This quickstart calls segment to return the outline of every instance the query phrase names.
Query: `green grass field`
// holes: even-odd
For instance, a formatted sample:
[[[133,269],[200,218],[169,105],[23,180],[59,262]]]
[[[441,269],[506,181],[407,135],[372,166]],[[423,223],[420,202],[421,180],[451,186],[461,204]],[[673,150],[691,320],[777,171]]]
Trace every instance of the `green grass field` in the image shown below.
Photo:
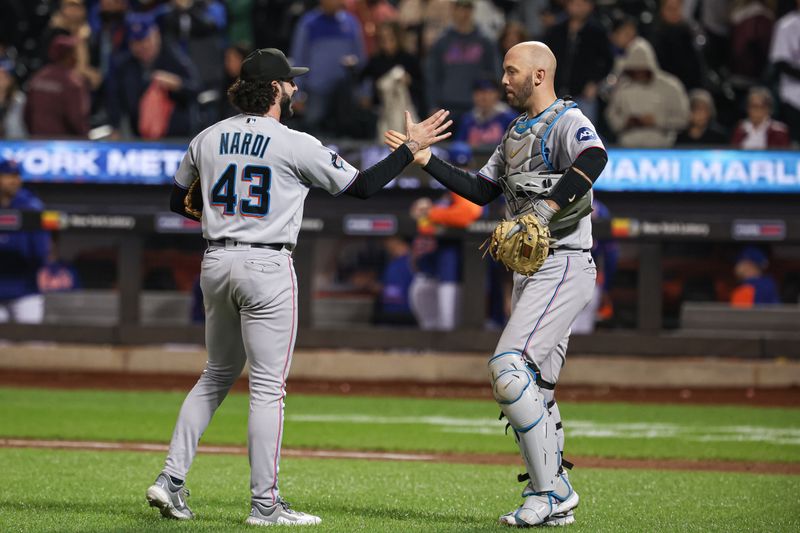
[[[567,451],[571,455],[628,458],[680,458],[800,462],[800,409],[757,408],[738,406],[690,406],[596,403],[559,403],[567,434]],[[399,451],[404,450],[516,454],[512,437],[503,435],[504,422],[496,420],[499,410],[493,401],[468,400],[289,395],[286,402],[285,446],[293,447]],[[184,393],[159,392],[66,391],[0,388],[0,436],[89,440],[168,442]],[[208,444],[242,444],[246,442],[247,395],[231,393],[218,412],[202,441]]]
[[[246,456],[199,455],[188,480],[197,520],[189,524],[164,520],[144,503],[143,492],[162,466],[163,454],[151,453],[0,449],[0,531],[231,531],[247,529],[242,522],[248,510],[248,466]],[[324,520],[318,531],[500,531],[496,518],[519,504],[518,467],[372,461],[283,458],[281,472],[281,492],[296,508],[319,514]],[[571,532],[608,531],[787,532],[800,530],[800,476],[702,472],[576,468],[570,476],[582,498]],[[563,404],[568,455],[631,458],[719,459],[726,460],[800,462],[800,409],[614,404]],[[512,437],[503,435],[495,404],[489,401],[309,396],[287,398],[284,446],[365,450],[516,453]],[[168,442],[183,393],[76,391],[0,388],[0,437],[117,441]],[[207,444],[245,444],[247,396],[233,393],[222,406],[202,441]]]

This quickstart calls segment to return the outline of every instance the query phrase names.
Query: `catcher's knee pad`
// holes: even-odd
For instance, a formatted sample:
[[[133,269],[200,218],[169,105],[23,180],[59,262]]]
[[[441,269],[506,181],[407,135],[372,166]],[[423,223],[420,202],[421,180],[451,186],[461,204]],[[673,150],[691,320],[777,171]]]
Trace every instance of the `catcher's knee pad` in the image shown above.
[[[533,487],[536,492],[554,491],[560,464],[558,442],[554,424],[545,405],[543,396],[535,380],[535,375],[518,352],[508,352],[493,356],[488,362],[494,397],[514,431]]]

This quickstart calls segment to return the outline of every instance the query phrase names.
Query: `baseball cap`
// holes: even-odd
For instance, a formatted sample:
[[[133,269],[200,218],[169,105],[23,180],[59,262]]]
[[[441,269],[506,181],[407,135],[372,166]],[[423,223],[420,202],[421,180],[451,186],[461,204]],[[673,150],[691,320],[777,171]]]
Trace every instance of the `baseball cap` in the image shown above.
[[[487,78],[478,78],[473,84],[473,90],[485,90],[490,89],[499,90],[498,83],[491,79]]]
[[[448,159],[450,163],[459,166],[465,166],[469,164],[472,158],[473,153],[469,144],[464,142],[452,142],[448,151]]]
[[[244,81],[270,81],[296,77],[306,74],[310,69],[306,67],[292,67],[283,52],[274,48],[263,48],[251,52],[243,61],[241,67],[240,79]]]
[[[60,61],[74,51],[79,41],[74,37],[70,35],[58,35],[53,38],[48,47],[48,57],[51,62],[56,62]]]
[[[0,174],[20,174],[20,169],[18,164],[16,161],[9,159],[0,159]]]
[[[766,268],[768,261],[767,257],[762,250],[755,246],[747,246],[742,250],[737,258],[737,263],[741,261],[749,261],[755,264],[761,268]]]
[[[155,18],[151,15],[146,13],[136,13],[128,16],[127,21],[127,29],[130,40],[137,41],[144,40],[157,25]]]

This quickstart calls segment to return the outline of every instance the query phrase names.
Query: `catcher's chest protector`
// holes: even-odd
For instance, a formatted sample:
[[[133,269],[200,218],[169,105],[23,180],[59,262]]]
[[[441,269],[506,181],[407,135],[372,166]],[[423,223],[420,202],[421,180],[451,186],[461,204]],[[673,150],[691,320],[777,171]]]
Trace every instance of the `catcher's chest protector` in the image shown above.
[[[550,162],[547,140],[552,129],[558,119],[569,109],[578,106],[573,102],[559,99],[537,117],[528,120],[525,114],[516,119],[508,129],[503,140],[503,147],[506,165],[505,175],[522,172],[563,170],[554,168]]]
[[[559,99],[537,117],[528,119],[526,114],[516,119],[508,129],[502,142],[505,162],[505,172],[501,182],[511,217],[517,217],[532,211],[531,195],[522,196],[514,192],[516,187],[505,179],[510,175],[520,173],[550,173],[563,171],[563,168],[555,168],[551,161],[551,152],[547,145],[548,141],[556,123],[568,110],[578,106],[575,102]],[[554,236],[566,234],[572,231],[580,219],[591,212],[591,191],[578,201],[564,208],[551,224],[551,231],[556,232]],[[560,176],[556,175],[549,179],[544,189],[549,189],[542,195],[547,196]]]

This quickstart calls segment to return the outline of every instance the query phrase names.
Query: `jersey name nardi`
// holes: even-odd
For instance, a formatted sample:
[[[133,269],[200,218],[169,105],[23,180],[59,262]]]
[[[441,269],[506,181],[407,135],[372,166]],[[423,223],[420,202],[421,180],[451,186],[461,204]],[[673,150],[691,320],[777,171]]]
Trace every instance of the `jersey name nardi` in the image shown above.
[[[252,133],[230,132],[220,133],[219,155],[245,155],[262,158],[264,157],[265,151],[271,139],[260,134],[253,135]]]

